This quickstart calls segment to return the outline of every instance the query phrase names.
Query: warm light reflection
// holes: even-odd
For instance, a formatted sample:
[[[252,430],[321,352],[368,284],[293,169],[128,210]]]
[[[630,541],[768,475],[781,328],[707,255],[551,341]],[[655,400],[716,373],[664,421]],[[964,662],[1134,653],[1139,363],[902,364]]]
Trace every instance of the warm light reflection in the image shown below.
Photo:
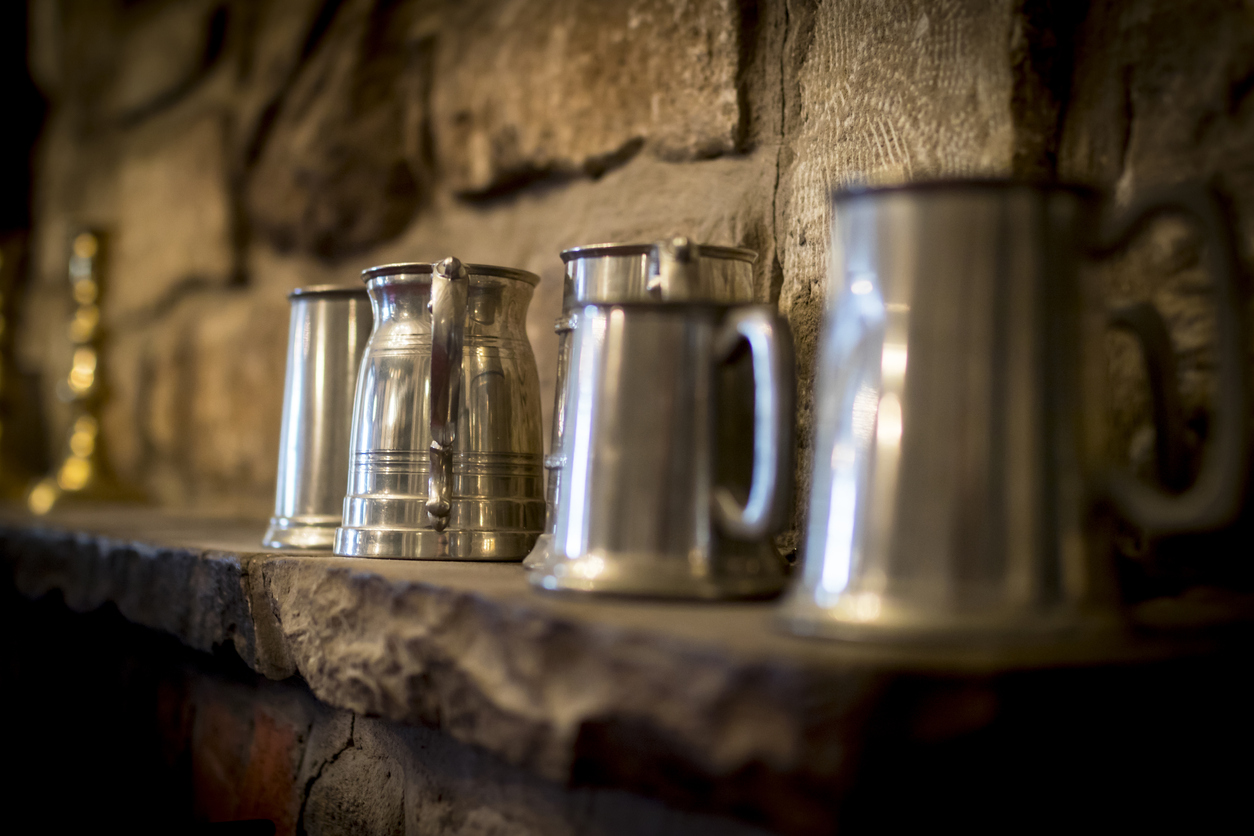
[[[96,236],[91,233],[83,232],[76,236],[73,243],[73,254],[79,258],[86,259],[92,259],[98,252],[98,240]]]
[[[94,382],[97,359],[96,351],[89,347],[82,347],[75,351],[73,357],[73,366],[68,378],[68,385],[75,394],[83,394],[91,388]]]
[[[87,483],[91,476],[92,468],[90,461],[82,457],[75,455],[66,459],[59,470],[57,478],[57,484],[64,491],[77,491],[82,489]]]
[[[27,499],[27,505],[30,511],[37,515],[46,514],[53,506],[60,493],[55,481],[50,478],[44,478],[30,492]]]
[[[93,336],[99,321],[99,308],[94,304],[81,306],[76,312],[74,318],[71,322],[69,332],[72,342],[83,343],[90,341]]]
[[[885,344],[882,351],[881,360],[881,371],[883,376],[887,378],[899,378],[904,377],[907,365],[908,350],[904,344]]]
[[[72,290],[74,300],[81,305],[87,305],[92,304],[96,301],[98,288],[96,282],[90,279],[83,279],[73,283]]]
[[[856,620],[864,622],[873,620],[880,615],[882,608],[882,603],[880,595],[868,591],[854,596],[853,615]]]
[[[903,428],[901,402],[897,395],[888,392],[880,398],[876,431],[877,445],[881,447],[898,447],[902,436]]]
[[[573,564],[570,569],[570,573],[574,576],[589,580],[595,579],[603,573],[605,568],[605,562],[602,557],[593,555]]]
[[[94,450],[98,428],[96,420],[89,416],[82,416],[76,421],[69,442],[70,449],[74,455],[83,458],[89,457]]]

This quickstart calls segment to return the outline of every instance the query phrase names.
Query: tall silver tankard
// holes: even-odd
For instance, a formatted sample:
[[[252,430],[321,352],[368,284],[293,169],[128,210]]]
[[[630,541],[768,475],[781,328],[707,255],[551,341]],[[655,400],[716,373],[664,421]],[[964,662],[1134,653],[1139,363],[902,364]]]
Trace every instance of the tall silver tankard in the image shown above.
[[[372,324],[369,300],[364,288],[319,286],[295,290],[289,295],[291,310],[275,510],[262,544],[276,549],[331,550],[341,515],[344,487],[347,479],[349,442],[357,374]]]
[[[718,305],[706,303],[589,304],[578,309],[566,386],[566,424],[561,447],[567,482],[557,510],[549,553],[528,567],[529,581],[542,589],[678,597],[714,598],[773,594],[783,586],[783,564],[771,542],[787,512],[791,482],[793,368],[791,338],[784,320],[771,307]],[[734,371],[738,356],[753,380],[746,386]]]
[[[758,255],[753,250],[698,244],[683,236],[652,243],[602,244],[571,248],[560,253],[566,266],[562,314],[555,323],[559,343],[555,404],[550,442],[550,454],[544,463],[548,473],[546,497],[547,519],[545,530],[525,564],[529,566],[546,558],[562,493],[563,463],[561,452],[565,420],[565,396],[570,354],[571,334],[578,320],[575,311],[586,303],[696,300],[730,303],[747,303],[753,301],[753,265]]]
[[[477,560],[520,560],[530,551],[544,523],[541,420],[538,373],[525,328],[526,313],[538,276],[518,269],[463,263],[451,258],[435,264],[398,264],[371,268],[363,272],[374,313],[374,327],[362,364],[354,410],[347,493],[334,553],[347,556]]]
[[[835,196],[829,297],[816,373],[816,439],[803,572],[782,607],[783,622],[794,632],[857,639],[1013,640],[1117,625],[1116,596],[1110,570],[1108,507],[1152,534],[1220,526],[1234,515],[1242,498],[1247,464],[1244,308],[1231,233],[1213,199],[1202,191],[1174,190],[1149,197],[1123,213],[1108,212],[1094,193],[1081,189],[991,182],[926,185],[840,194]],[[1097,287],[1078,278],[1079,262],[1121,249],[1147,221],[1165,212],[1189,215],[1208,236],[1207,257],[1218,300],[1217,404],[1198,479],[1178,496],[1137,480],[1104,462],[1107,370],[1102,343],[1109,318]],[[1152,372],[1171,348],[1154,349],[1154,332],[1166,335],[1161,318],[1151,309],[1110,321],[1135,331]]]

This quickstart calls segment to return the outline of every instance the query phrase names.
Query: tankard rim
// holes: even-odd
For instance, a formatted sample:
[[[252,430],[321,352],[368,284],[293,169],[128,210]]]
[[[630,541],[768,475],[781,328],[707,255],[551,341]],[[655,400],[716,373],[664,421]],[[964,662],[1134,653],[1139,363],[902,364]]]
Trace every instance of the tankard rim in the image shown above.
[[[501,278],[520,281],[533,286],[539,284],[540,278],[537,274],[517,268],[466,262],[465,266],[470,276]],[[373,266],[362,271],[362,281],[367,283],[376,279],[394,276],[407,275],[429,276],[432,272],[432,263],[416,262],[414,263],[397,263]]]
[[[910,194],[915,193],[974,191],[1026,191],[1042,193],[1067,193],[1084,198],[1097,198],[1102,193],[1096,188],[1087,184],[1061,181],[993,177],[975,178],[944,178],[880,186],[854,185],[835,188],[830,193],[830,199],[837,203],[849,200],[900,193]]]
[[[591,307],[599,309],[625,309],[631,311],[658,313],[670,313],[690,311],[712,311],[722,313],[742,310],[761,309],[778,314],[777,306],[768,303],[756,302],[726,302],[697,299],[693,300],[656,300],[599,301],[577,302],[570,311],[575,312]]]
[[[294,289],[288,293],[288,300],[316,298],[341,297],[356,298],[364,298],[368,295],[366,289],[354,286],[326,284],[310,286]]]
[[[658,244],[655,242],[639,243],[610,242],[576,246],[562,251],[561,258],[564,263],[583,258],[650,255]],[[755,263],[758,258],[758,253],[752,249],[706,244],[698,244],[699,256],[703,258],[723,259]]]

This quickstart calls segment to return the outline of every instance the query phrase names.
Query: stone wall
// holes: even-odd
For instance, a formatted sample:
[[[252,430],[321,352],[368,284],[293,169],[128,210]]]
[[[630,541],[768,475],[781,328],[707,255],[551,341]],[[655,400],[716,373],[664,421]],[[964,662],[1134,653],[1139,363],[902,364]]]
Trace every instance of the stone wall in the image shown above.
[[[69,366],[62,325],[68,235],[81,224],[109,230],[113,244],[103,316],[108,332],[106,437],[118,472],[161,504],[267,514],[277,457],[287,289],[320,282],[350,282],[369,264],[445,257],[519,266],[542,275],[528,321],[547,405],[551,405],[562,247],[609,240],[646,240],[675,232],[757,250],[756,293],[779,304],[793,324],[799,347],[801,482],[810,432],[811,366],[825,288],[829,188],[855,183],[893,183],[949,176],[1052,175],[1098,183],[1124,202],[1141,187],[1199,178],[1214,182],[1229,199],[1248,252],[1254,152],[1254,6],[1234,1],[1119,0],[1091,5],[1044,0],[458,0],[142,0],[33,0],[31,67],[54,107],[38,152],[33,287],[21,326],[21,361],[54,381]],[[1212,314],[1196,241],[1186,228],[1164,225],[1128,256],[1100,273],[1114,299],[1154,298],[1169,316],[1191,409],[1207,405]],[[1145,397],[1135,354],[1112,337],[1118,451],[1144,450]],[[47,386],[54,442],[59,406]]]

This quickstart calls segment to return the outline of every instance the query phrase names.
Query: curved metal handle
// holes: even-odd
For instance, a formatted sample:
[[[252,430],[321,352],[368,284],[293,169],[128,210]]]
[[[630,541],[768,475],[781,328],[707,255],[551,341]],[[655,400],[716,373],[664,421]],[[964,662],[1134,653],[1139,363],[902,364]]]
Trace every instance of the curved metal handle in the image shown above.
[[[469,276],[459,259],[449,257],[432,265],[431,297],[432,333],[429,398],[431,439],[427,510],[437,531],[444,531],[451,511],[451,470],[461,396],[462,354]]]
[[[1155,437],[1156,470],[1160,483],[1169,490],[1178,491],[1186,487],[1188,475],[1184,439],[1184,415],[1178,388],[1178,378],[1174,352],[1166,324],[1162,316],[1150,302],[1138,302],[1109,311],[1108,325],[1131,333],[1137,340],[1145,362],[1152,400]]]
[[[696,293],[699,279],[700,245],[687,237],[677,236],[654,243],[649,256],[649,273],[646,290],[652,298],[670,301],[691,299]]]
[[[760,539],[776,532],[789,508],[792,478],[794,361],[791,335],[784,319],[769,309],[753,307],[733,311],[716,337],[714,346],[716,362],[724,362],[742,340],[749,343],[753,367],[754,387],[754,465],[749,497],[742,507],[727,486],[715,486],[712,499],[714,519],[721,530],[729,536],[745,540]]]
[[[1120,249],[1155,216],[1168,213],[1189,215],[1201,226],[1209,242],[1206,261],[1214,282],[1217,308],[1217,336],[1218,376],[1212,429],[1199,474],[1192,486],[1177,496],[1135,480],[1130,474],[1114,470],[1108,477],[1108,493],[1122,513],[1152,536],[1215,528],[1228,523],[1237,513],[1243,500],[1248,459],[1248,440],[1246,426],[1248,374],[1245,364],[1247,293],[1240,267],[1234,234],[1215,195],[1202,187],[1184,186],[1153,192],[1105,226],[1094,255],[1104,256]]]

